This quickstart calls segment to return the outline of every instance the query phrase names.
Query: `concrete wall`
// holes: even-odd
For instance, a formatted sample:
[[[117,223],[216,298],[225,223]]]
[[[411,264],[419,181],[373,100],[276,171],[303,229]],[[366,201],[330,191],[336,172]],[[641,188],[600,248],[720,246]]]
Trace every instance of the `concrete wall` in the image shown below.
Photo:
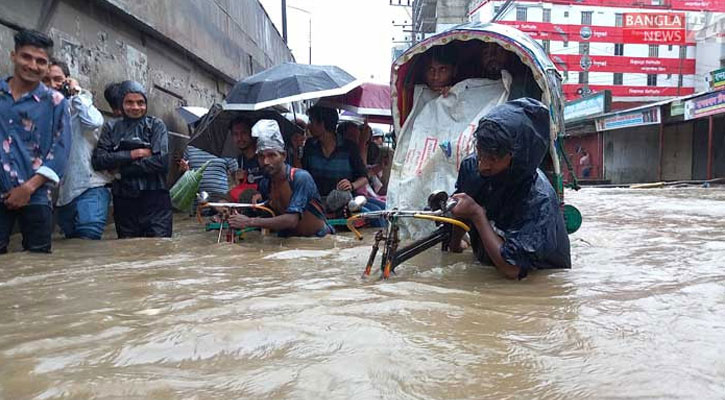
[[[626,183],[653,182],[658,179],[658,159],[659,155],[658,144],[658,133],[659,125],[651,125],[629,129],[619,129],[604,132],[603,143],[604,178],[609,180],[613,183]]]
[[[80,84],[94,93],[96,105],[103,111],[110,111],[102,96],[103,89],[107,83],[133,78],[145,84],[149,95],[149,112],[164,119],[171,131],[186,132],[186,124],[173,110],[182,105],[210,106],[213,102],[220,102],[236,80],[276,64],[293,60],[292,55],[257,0],[94,0],[0,0],[0,46],[8,53],[0,59],[0,75],[12,74],[9,53],[13,46],[12,36],[17,28],[33,28],[48,32],[55,41],[55,56],[69,63],[72,75],[79,80]]]
[[[684,180],[688,180],[692,179],[692,162],[693,157],[692,146],[693,140],[692,138],[693,124],[689,123],[683,123],[681,124],[664,126],[663,145],[663,153],[662,180],[669,181]]]

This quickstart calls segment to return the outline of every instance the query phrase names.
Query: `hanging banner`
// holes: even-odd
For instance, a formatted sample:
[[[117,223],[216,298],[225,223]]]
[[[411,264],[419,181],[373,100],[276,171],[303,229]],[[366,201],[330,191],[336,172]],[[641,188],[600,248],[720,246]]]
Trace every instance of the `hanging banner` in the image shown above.
[[[595,121],[596,131],[603,131],[623,128],[640,126],[656,124],[660,124],[660,108],[658,107],[619,114],[598,119]]]
[[[725,113],[725,91],[719,91],[712,93],[689,100],[685,101],[685,120],[688,120],[713,115],[723,113]]]
[[[588,89],[592,92],[597,92],[605,90],[610,90],[613,97],[673,97],[689,95],[694,93],[694,87],[665,87],[643,86],[604,85],[588,85]],[[563,84],[562,87],[567,100],[572,100],[580,97],[581,89],[586,85],[580,84]]]
[[[668,0],[665,5],[663,1],[659,0],[651,0],[647,1],[643,0],[550,0],[549,3],[556,4],[583,6],[616,7],[617,8],[646,8],[660,10],[666,7],[673,10],[684,11],[698,11],[725,12],[725,0]],[[475,0],[469,7],[469,14],[470,16],[492,0]],[[541,3],[537,0],[520,0],[519,3]]]
[[[609,56],[591,55],[567,54],[555,54],[550,56],[555,63],[564,63],[570,71],[610,72],[633,73],[656,74],[671,74],[675,75],[680,74],[686,75],[695,74],[696,70],[695,65],[695,59],[640,57]]]

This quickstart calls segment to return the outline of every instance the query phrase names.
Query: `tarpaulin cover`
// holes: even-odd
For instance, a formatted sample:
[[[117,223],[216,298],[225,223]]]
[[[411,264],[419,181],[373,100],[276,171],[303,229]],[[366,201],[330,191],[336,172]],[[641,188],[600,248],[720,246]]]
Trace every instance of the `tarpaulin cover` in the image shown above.
[[[493,108],[484,118],[493,122],[501,128],[500,132],[512,146],[512,161],[509,170],[492,177],[482,177],[478,172],[475,153],[462,162],[460,177],[456,184],[458,192],[465,192],[486,208],[488,218],[502,235],[504,242],[501,248],[501,254],[506,261],[521,268],[521,278],[532,268],[571,268],[570,245],[556,192],[542,171],[537,170],[548,150],[550,122],[548,109],[535,99],[521,98]],[[487,260],[476,231],[472,230],[471,239],[478,260]]]
[[[413,106],[409,117],[399,133],[387,195],[387,208],[410,209],[422,209],[427,203],[427,196],[434,191],[444,190],[449,193],[453,191],[461,161],[474,151],[473,134],[479,119],[491,108],[506,101],[508,94],[506,80],[466,79],[452,86],[447,96],[439,95],[425,85],[416,85]],[[435,226],[429,222],[407,219],[400,222],[400,237],[417,239],[424,237],[434,230]]]

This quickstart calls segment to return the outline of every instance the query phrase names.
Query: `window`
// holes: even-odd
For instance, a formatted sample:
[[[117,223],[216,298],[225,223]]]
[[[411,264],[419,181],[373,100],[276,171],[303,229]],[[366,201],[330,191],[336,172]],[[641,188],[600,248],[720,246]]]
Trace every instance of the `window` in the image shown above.
[[[567,11],[564,12],[564,17],[567,18],[569,17],[569,12]]]
[[[614,47],[614,55],[617,56],[623,56],[624,51],[624,44],[615,44]]]
[[[568,38],[565,38],[563,41],[563,46],[564,48],[568,48]]]
[[[655,74],[648,74],[647,77],[647,86],[657,86],[657,75]]]
[[[683,75],[681,74],[679,74],[678,79],[678,87],[682,87],[683,85]]]
[[[685,59],[687,55],[687,47],[685,46],[680,46],[679,51],[679,58],[681,59]]]
[[[615,16],[615,26],[618,27],[622,27],[623,25],[623,14],[621,13],[616,13]]]
[[[549,52],[550,54],[550,40],[546,39],[548,40],[542,40],[542,46],[548,55]]]
[[[543,22],[551,22],[551,9],[545,9],[547,8],[543,9]]]
[[[673,49],[673,45],[669,44],[671,45],[668,45],[668,51],[672,51]]]
[[[516,20],[519,21],[527,21],[527,8],[525,7],[517,7],[516,10]]]
[[[655,58],[659,56],[658,52],[659,46],[660,45],[649,45],[649,57],[653,57]]]
[[[588,72],[582,71],[583,72],[579,72],[579,84],[587,84],[588,82]]]
[[[583,11],[581,14],[581,24],[584,25],[591,25],[592,23],[592,18],[593,12],[591,11]]]
[[[613,84],[616,85],[622,85],[623,83],[623,73],[614,73],[613,76]]]
[[[590,45],[588,42],[579,42],[579,54],[584,55],[589,55]]]

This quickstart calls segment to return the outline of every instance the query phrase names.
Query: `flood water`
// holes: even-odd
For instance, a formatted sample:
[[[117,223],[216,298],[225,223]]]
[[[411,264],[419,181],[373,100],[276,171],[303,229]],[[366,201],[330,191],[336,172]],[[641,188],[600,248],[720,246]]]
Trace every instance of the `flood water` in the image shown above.
[[[442,399],[725,398],[725,189],[681,188],[677,189],[588,189],[567,193],[567,200],[581,209],[585,219],[581,230],[572,236],[573,270],[537,271],[521,282],[504,280],[492,268],[473,263],[471,253],[445,254],[434,248],[401,266],[392,280],[359,279],[372,239],[372,231],[359,243],[348,234],[320,239],[284,240],[252,234],[241,244],[216,244],[217,235],[182,217],[176,222],[174,239],[106,240],[96,243],[58,239],[52,256],[14,253],[0,257],[0,399]]]

